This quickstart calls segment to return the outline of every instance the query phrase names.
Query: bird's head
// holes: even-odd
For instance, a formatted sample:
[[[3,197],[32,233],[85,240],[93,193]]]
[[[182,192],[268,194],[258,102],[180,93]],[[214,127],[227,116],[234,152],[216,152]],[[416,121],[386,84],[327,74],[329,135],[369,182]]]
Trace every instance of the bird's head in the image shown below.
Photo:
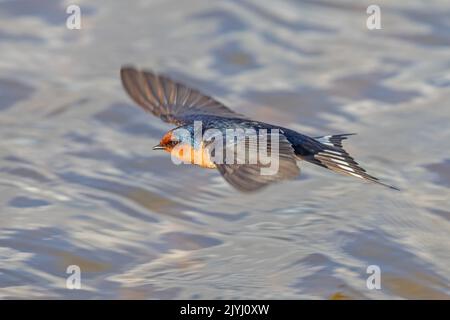
[[[185,127],[180,127],[169,131],[164,135],[159,144],[152,148],[155,150],[162,150],[171,153],[172,159],[176,158],[184,163],[195,164],[207,168],[214,168],[217,166],[211,161],[209,152],[204,146],[202,140],[196,144],[192,134],[192,127],[187,126]]]
[[[153,150],[163,150],[170,153],[176,147],[187,146],[191,146],[191,136],[189,131],[184,129],[179,128],[175,128],[167,132],[161,139],[159,144],[153,147]]]

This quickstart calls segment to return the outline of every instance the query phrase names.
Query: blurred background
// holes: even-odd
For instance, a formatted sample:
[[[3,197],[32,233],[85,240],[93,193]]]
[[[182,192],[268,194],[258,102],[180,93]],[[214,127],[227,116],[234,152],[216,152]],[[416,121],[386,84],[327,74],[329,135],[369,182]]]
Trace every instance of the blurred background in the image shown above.
[[[368,1],[330,0],[115,1],[1,0],[0,5],[0,298],[221,299],[300,299],[383,299],[450,298],[450,101],[450,4],[447,0],[375,1],[381,8],[381,30],[368,30],[366,25]],[[233,109],[260,120],[279,124],[312,136],[353,132],[359,133],[346,142],[346,148],[369,172],[402,189],[401,193],[337,174],[303,163],[301,176],[295,181],[279,184],[255,194],[240,194],[229,187],[215,170],[173,165],[168,154],[150,150],[170,126],[136,108],[120,85],[119,70],[125,63],[162,72],[215,97]],[[68,30],[66,7],[72,3],[81,7],[81,30]],[[78,265],[81,269],[81,290],[66,289],[67,266]],[[381,270],[381,290],[369,290],[366,285],[368,265],[378,265]]]

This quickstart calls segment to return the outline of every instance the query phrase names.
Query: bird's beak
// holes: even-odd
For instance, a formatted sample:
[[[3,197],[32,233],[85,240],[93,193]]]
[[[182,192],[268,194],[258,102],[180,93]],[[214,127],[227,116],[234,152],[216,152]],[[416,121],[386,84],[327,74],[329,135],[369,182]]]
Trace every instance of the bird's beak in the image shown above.
[[[165,148],[159,144],[155,146],[151,149],[156,150],[164,150]]]

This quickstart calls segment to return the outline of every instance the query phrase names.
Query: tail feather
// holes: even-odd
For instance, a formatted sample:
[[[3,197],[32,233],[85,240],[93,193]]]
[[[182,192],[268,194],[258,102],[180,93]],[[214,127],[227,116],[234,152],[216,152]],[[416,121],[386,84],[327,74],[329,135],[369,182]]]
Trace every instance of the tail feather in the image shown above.
[[[342,141],[346,139],[347,139],[347,137],[352,135],[356,135],[356,133],[347,133],[349,134],[330,135],[317,137],[313,138],[315,139],[323,144],[336,147],[339,148],[343,148]]]
[[[320,143],[320,147],[314,152],[313,158],[310,162],[320,165],[335,172],[356,177],[362,179],[388,187],[392,189],[399,190],[398,188],[384,183],[377,178],[367,173],[344,149],[341,142],[354,133],[350,134],[330,135],[313,138]]]

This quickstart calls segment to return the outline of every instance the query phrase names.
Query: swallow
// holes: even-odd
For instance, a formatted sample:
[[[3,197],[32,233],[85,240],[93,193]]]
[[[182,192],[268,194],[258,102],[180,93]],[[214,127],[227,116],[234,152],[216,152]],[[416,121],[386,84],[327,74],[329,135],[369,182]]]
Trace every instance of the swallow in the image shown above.
[[[342,141],[354,134],[342,134],[311,137],[287,128],[250,119],[234,111],[215,99],[164,75],[144,70],[139,70],[131,66],[122,66],[121,71],[121,79],[124,89],[135,103],[146,111],[166,122],[177,126],[164,134],[159,144],[152,148],[156,150],[163,150],[172,154],[177,147],[181,151],[175,153],[175,157],[187,162],[199,165],[204,168],[217,169],[224,179],[233,187],[243,192],[250,192],[258,190],[278,181],[291,180],[297,177],[300,173],[299,162],[305,161],[340,174],[354,177],[393,189],[400,190],[395,187],[382,182],[377,178],[367,173],[343,147]],[[204,140],[186,139],[178,133],[182,128],[184,132],[193,133],[195,121],[202,123],[202,132],[211,129],[224,133],[229,128],[251,129],[258,133],[264,131],[277,130],[279,140],[277,150],[272,147],[271,152],[276,152],[279,160],[278,168],[276,173],[268,175],[261,174],[261,169],[265,164],[259,163],[226,163],[212,160],[212,150],[208,147],[210,140]],[[202,160],[194,163],[193,158]],[[271,150],[271,140],[267,139]],[[229,148],[229,144],[225,144],[224,148]],[[250,143],[246,142],[247,148]]]

